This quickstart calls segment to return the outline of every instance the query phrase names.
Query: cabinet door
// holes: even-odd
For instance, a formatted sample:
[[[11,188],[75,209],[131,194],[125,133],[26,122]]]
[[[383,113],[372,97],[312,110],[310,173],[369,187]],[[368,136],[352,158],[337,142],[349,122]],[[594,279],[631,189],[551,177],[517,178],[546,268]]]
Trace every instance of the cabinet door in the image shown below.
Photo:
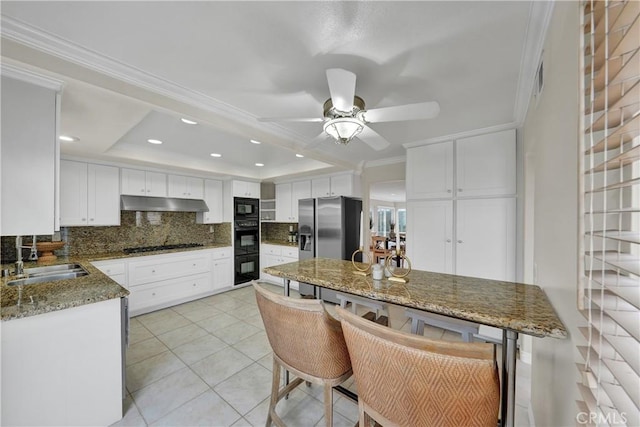
[[[315,198],[322,197],[326,197],[331,195],[331,182],[329,177],[324,178],[317,178],[312,180],[312,195],[311,197]]]
[[[353,196],[353,175],[338,175],[330,177],[330,196]]]
[[[407,218],[406,251],[414,269],[443,273],[453,273],[453,202],[448,200],[441,201],[411,201],[407,203]]]
[[[515,281],[515,198],[498,198],[492,199],[458,200],[456,214],[456,274],[498,280]]]
[[[276,221],[281,222],[292,222],[292,183],[285,183],[283,184],[276,184]]]
[[[187,198],[187,185],[186,181],[187,177],[183,176],[173,175],[167,175],[167,193],[168,197],[179,198]]]
[[[146,195],[146,181],[145,171],[139,170],[130,169],[123,168],[121,171],[121,194],[130,195]]]
[[[186,177],[186,186],[187,198],[194,199],[204,199],[204,180],[200,178],[194,177]]]
[[[260,183],[256,182],[247,182],[247,197],[254,198],[260,198],[260,192],[261,194],[260,187]]]
[[[91,164],[87,164],[87,203],[88,225],[95,226],[101,226],[120,225],[120,203],[118,171],[118,167]]]
[[[446,198],[452,197],[453,191],[453,141],[427,145],[408,149],[407,152],[407,172],[406,170],[407,199]]]
[[[82,226],[88,224],[87,197],[87,163],[63,160],[60,161],[60,226]]]
[[[0,160],[0,195],[1,225],[2,235],[14,235],[53,234],[60,213],[56,212],[56,181],[58,180],[56,151],[58,146],[56,131],[56,90],[34,84],[30,83],[2,75],[1,113]]]
[[[456,142],[457,182],[457,193],[458,197],[493,195],[513,195],[516,191],[516,140],[515,129],[461,139]]]
[[[232,286],[231,262],[231,258],[215,259],[213,265],[213,286],[214,290],[216,290]]]
[[[209,209],[209,212],[197,213],[196,217],[197,219],[197,223],[209,224],[214,223],[223,223],[223,182],[218,180],[204,180],[204,199]]]
[[[167,197],[167,175],[162,173],[152,172],[146,171],[145,176],[146,196],[163,197]]]
[[[291,221],[296,222],[298,221],[298,201],[301,199],[311,198],[311,181],[301,181],[292,183],[291,212]]]

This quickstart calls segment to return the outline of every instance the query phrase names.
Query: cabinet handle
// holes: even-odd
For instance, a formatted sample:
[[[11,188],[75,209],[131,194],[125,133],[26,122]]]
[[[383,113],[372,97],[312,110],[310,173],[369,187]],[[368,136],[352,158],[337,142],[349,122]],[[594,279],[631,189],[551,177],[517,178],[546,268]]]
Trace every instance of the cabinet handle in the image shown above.
[[[149,188],[147,191],[148,193],[152,191],[150,190]]]
[[[153,272],[151,273],[155,273],[155,269],[151,271]]]
[[[463,243],[463,241],[461,240],[456,241],[459,243]]]
[[[462,188],[458,188],[458,192],[463,192],[463,189]]]
[[[448,188],[447,193],[451,193],[452,191],[453,190],[449,189]]]
[[[195,283],[193,283],[194,288],[197,284]]]
[[[141,189],[141,192],[145,192],[145,189]]]
[[[86,221],[86,218],[82,218],[81,221]]]
[[[446,239],[446,242],[449,243],[451,242],[451,239]]]
[[[94,221],[94,218],[91,218],[88,220],[93,221]]]
[[[155,291],[153,294],[152,292],[152,296],[155,296],[156,295]]]

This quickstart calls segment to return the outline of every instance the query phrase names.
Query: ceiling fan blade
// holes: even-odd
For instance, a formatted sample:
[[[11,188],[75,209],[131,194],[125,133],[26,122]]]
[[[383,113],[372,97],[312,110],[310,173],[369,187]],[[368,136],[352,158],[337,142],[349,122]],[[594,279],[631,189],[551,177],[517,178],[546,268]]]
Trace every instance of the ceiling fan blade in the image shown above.
[[[332,102],[334,108],[342,112],[351,112],[355,95],[356,75],[348,70],[336,68],[326,70],[327,79]]]
[[[438,102],[432,101],[434,102],[427,102],[380,108],[367,110],[364,114],[364,118],[366,122],[374,123],[394,121],[402,121],[413,120],[430,119],[438,116],[440,109]]]
[[[305,151],[314,149],[316,147],[327,140],[330,137],[326,134],[327,133],[323,131],[318,135],[308,144],[304,147]]]
[[[325,121],[323,118],[311,118],[289,117],[267,117],[265,118],[258,118],[257,120],[261,122],[310,122],[317,123]]]
[[[365,143],[375,150],[378,151],[382,150],[390,146],[390,143],[384,138],[368,126],[364,126],[360,134],[356,137]]]

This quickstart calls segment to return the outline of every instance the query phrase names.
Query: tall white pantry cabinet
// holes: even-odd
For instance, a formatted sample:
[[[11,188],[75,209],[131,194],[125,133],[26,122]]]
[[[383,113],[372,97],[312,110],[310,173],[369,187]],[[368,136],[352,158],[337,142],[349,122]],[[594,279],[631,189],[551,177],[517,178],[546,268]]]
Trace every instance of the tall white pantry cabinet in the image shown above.
[[[516,223],[516,138],[515,129],[480,135],[407,148],[407,254],[415,269],[508,281],[515,281]]]

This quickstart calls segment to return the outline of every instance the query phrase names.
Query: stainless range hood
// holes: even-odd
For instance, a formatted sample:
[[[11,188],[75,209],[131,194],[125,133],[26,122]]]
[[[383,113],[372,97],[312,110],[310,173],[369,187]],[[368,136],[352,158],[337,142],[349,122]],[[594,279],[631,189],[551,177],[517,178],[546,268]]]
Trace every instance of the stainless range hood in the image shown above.
[[[204,200],[188,199],[174,198],[121,195],[121,210],[128,211],[185,212],[208,212],[209,209]]]

